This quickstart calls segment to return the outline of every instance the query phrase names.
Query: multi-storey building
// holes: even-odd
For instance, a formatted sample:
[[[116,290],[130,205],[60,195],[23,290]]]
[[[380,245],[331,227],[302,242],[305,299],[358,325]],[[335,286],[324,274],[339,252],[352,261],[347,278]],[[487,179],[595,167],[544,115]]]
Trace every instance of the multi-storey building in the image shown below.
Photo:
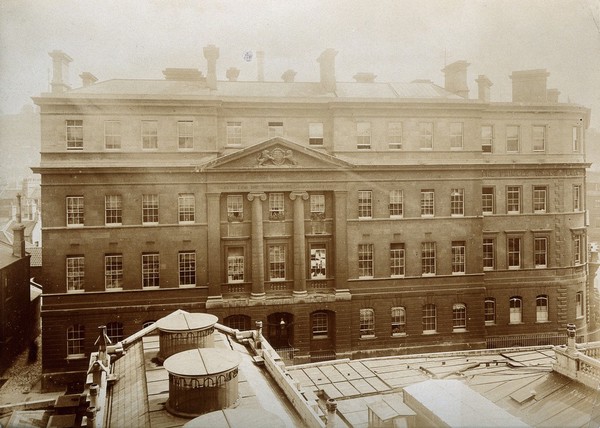
[[[490,80],[479,75],[477,98],[468,98],[467,63],[462,60],[444,67],[445,87],[430,82],[378,83],[372,73],[357,73],[354,83],[335,81],[335,50],[327,49],[319,58],[320,82],[294,82],[294,71],[284,72],[282,82],[237,81],[239,71],[229,68],[226,81],[216,80],[217,47],[204,47],[208,74],[192,69],[165,69],[165,80],[111,80],[98,83],[91,73],[82,73],[83,87],[70,90],[63,77],[70,58],[61,52],[51,52],[54,62],[53,90],[34,99],[41,110],[42,150],[40,167],[44,221],[43,367],[46,378],[85,369],[100,324],[107,324],[109,336],[116,341],[176,308],[213,313],[229,326],[246,330],[262,319],[266,337],[275,348],[295,348],[296,361],[475,348],[519,344],[526,338],[549,340],[574,322],[580,336],[589,332],[584,193],[586,164],[583,141],[590,111],[578,105],[559,103],[557,90],[548,90],[546,70],[512,72],[513,102],[490,102]]]

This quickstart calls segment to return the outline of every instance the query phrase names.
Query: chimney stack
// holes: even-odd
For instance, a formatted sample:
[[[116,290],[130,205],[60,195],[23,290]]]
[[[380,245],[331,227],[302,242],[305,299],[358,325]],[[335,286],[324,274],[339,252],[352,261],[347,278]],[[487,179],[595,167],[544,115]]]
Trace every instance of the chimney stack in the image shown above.
[[[73,59],[60,50],[55,50],[49,53],[49,54],[53,61],[53,76],[51,84],[53,94],[54,93],[61,93],[72,88],[68,85],[69,72],[68,65]]]
[[[226,76],[228,80],[233,82],[237,81],[240,71],[238,68],[232,67],[226,70]]]
[[[93,84],[98,80],[94,75],[89,72],[84,72],[78,76],[82,79],[82,83],[84,87],[85,87],[89,86]]]
[[[264,64],[265,52],[263,51],[258,51],[256,52],[257,64],[257,81],[262,82],[264,81]]]
[[[441,71],[445,73],[445,89],[448,91],[464,98],[468,98],[469,90],[467,83],[467,69],[470,64],[463,60],[457,61],[448,65]]]
[[[560,92],[558,89],[553,88],[547,90],[547,101],[550,103],[557,103],[559,102],[559,98]]]
[[[338,52],[331,48],[329,48],[322,52],[322,53],[317,60],[320,64],[320,78],[321,84],[325,92],[335,92],[336,88],[335,67],[335,57]]]
[[[515,71],[509,76],[512,81],[512,102],[547,102],[548,93],[547,88],[547,78],[550,74],[544,69],[537,69],[533,70]]]
[[[209,45],[203,48],[204,57],[207,61],[207,75],[206,80],[208,88],[212,90],[217,90],[216,66],[216,62],[219,57],[219,48],[213,45]]]
[[[297,73],[293,70],[289,69],[284,72],[281,77],[284,82],[289,83],[290,83],[294,82],[295,76]]]
[[[357,81],[355,82],[364,83],[372,83],[376,80],[375,79],[377,76],[370,72],[358,72],[358,73],[353,76],[353,78]]]
[[[490,101],[490,94],[491,90],[490,89],[493,84],[485,75],[479,75],[475,82],[478,84],[478,100],[487,103],[491,102]]]
[[[326,402],[327,415],[326,418],[326,428],[336,428],[337,423],[336,418],[337,403],[335,399],[329,398]]]
[[[24,258],[26,254],[25,249],[25,240],[24,233],[25,227],[22,223],[21,206],[21,195],[17,193],[17,203],[16,224],[12,227],[13,233],[13,256],[20,258]]]

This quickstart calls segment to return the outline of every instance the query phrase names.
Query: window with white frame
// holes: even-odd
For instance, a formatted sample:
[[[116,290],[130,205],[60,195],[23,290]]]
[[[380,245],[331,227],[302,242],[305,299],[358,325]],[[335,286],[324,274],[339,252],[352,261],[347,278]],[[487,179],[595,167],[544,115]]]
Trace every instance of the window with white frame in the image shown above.
[[[328,313],[323,311],[321,311],[312,313],[312,338],[324,338],[328,337]]]
[[[392,277],[403,277],[405,274],[405,247],[403,243],[392,243],[390,246],[390,273]]]
[[[547,261],[548,245],[546,237],[534,237],[534,264],[536,268],[547,268]]]
[[[519,138],[520,131],[519,130],[519,126],[506,126],[506,151],[510,153],[515,153],[519,152],[520,145]]]
[[[419,145],[420,149],[428,150],[433,149],[433,122],[419,122]]]
[[[584,296],[582,291],[576,293],[576,318],[583,318],[585,313],[584,310]]]
[[[190,287],[196,285],[196,256],[195,252],[191,251],[183,251],[178,253],[178,262],[179,284],[180,287]]]
[[[245,270],[244,265],[244,247],[227,247],[227,283],[237,283],[244,282],[245,279],[244,274]]]
[[[149,253],[145,254],[142,254],[142,282],[143,288],[156,288],[160,285],[159,281],[160,275],[160,262],[158,253]]]
[[[66,215],[67,223],[66,221],[68,227],[80,227],[84,225],[84,196],[67,196],[66,199]]]
[[[437,312],[436,305],[432,304],[425,304],[422,308],[422,328],[424,334],[431,334],[437,332]]]
[[[324,219],[325,209],[325,196],[322,194],[310,194],[310,211],[312,220],[320,219]]]
[[[285,245],[279,244],[275,245],[269,245],[269,281],[281,281],[286,279],[286,250]]]
[[[371,149],[371,122],[357,122],[356,125],[357,145],[357,149]]]
[[[508,267],[510,269],[521,269],[521,237],[507,237],[507,245]]]
[[[533,152],[541,152],[545,151],[546,143],[546,126],[533,126],[532,132],[533,142]]]
[[[85,329],[84,325],[78,324],[68,326],[67,331],[67,357],[75,358],[84,356],[85,348],[84,349],[85,341]]]
[[[66,120],[66,146],[67,150],[83,150],[83,120]]]
[[[269,196],[269,220],[284,220],[284,193],[269,193],[268,198]]]
[[[310,245],[310,279],[325,279],[327,276],[327,249],[325,244],[318,243],[314,243]]]
[[[493,125],[481,125],[481,135],[482,153],[492,153],[493,149]]]
[[[406,311],[404,307],[391,307],[391,336],[402,336],[406,335]]]
[[[179,223],[193,223],[195,220],[195,198],[194,194],[178,194],[178,219]]]
[[[543,186],[533,186],[533,205],[534,213],[545,213],[547,209],[547,187]]]
[[[392,150],[398,150],[402,149],[403,140],[403,136],[402,123],[400,122],[388,122],[388,132],[387,136],[388,142],[388,148]]]
[[[372,191],[368,190],[358,190],[358,218],[372,218]]]
[[[483,238],[483,270],[494,270],[495,266],[495,238]]]
[[[494,214],[495,210],[495,191],[494,187],[489,187],[485,186],[487,187],[482,187],[482,211],[484,215]]]
[[[66,256],[66,274],[67,292],[74,292],[83,291],[84,287],[85,265],[83,256]]]
[[[106,326],[106,333],[112,344],[116,344],[124,339],[124,333],[123,324],[120,322],[109,322]]]
[[[464,188],[452,188],[451,191],[451,216],[464,216]]]
[[[583,255],[583,248],[582,235],[578,234],[575,234],[573,238],[573,246],[574,264],[577,265],[582,264],[584,260]]]
[[[459,149],[463,149],[463,142],[464,138],[463,133],[463,122],[454,122],[450,124],[450,147],[455,150]]]
[[[228,221],[243,221],[243,195],[227,195],[227,211]]]
[[[452,274],[454,275],[465,274],[466,270],[466,246],[465,241],[452,241],[451,253],[452,261]]]
[[[360,309],[360,338],[370,338],[375,337],[375,327],[374,310],[369,308],[365,309]]]
[[[324,141],[324,134],[323,123],[309,123],[309,146],[322,146]]]
[[[114,254],[110,255],[105,255],[105,290],[118,290],[122,289],[123,285],[123,258],[121,254]]]
[[[517,324],[522,322],[522,299],[518,296],[514,296],[509,299],[509,324]]]
[[[403,190],[391,190],[389,193],[389,213],[390,217],[395,218],[401,218],[403,215]]]
[[[462,332],[466,331],[467,325],[467,312],[466,305],[462,303],[454,303],[452,312],[453,324],[453,332]]]
[[[549,321],[548,296],[544,295],[536,296],[536,322],[545,322]]]
[[[193,149],[194,138],[193,129],[193,121],[178,121],[178,148],[181,150],[189,149]]]
[[[422,275],[426,276],[429,275],[436,275],[436,246],[435,242],[423,242],[421,246],[422,247],[421,252],[422,271]]]
[[[507,186],[507,212],[510,214],[516,214],[521,212],[521,186]]]
[[[121,149],[121,121],[104,121],[104,133],[105,149]]]
[[[581,186],[579,185],[574,185],[573,188],[573,211],[574,211],[578,212],[582,210],[581,199]]]
[[[371,278],[374,276],[373,269],[373,244],[358,244],[358,270],[359,278]]]
[[[159,196],[156,194],[142,194],[142,220],[143,224],[158,224],[159,220]]]
[[[155,120],[143,120],[141,123],[141,128],[142,148],[146,150],[154,150],[158,149],[158,122]]]
[[[421,192],[420,202],[421,214],[422,217],[430,217],[434,216],[434,208],[435,210],[434,201],[434,189],[422,189]]]
[[[283,122],[270,121],[272,122],[268,122],[268,138],[281,137],[283,137],[284,133],[284,126]]]
[[[226,140],[228,146],[240,146],[242,143],[242,126],[241,122],[227,122],[226,129]]]
[[[494,325],[496,321],[496,299],[489,297],[484,300],[484,317],[485,325]]]
[[[105,195],[105,225],[118,225],[122,224],[122,195]]]
[[[579,127],[575,126],[573,127],[572,128],[572,148],[573,152],[579,152],[580,150],[580,140],[579,136],[580,132],[579,131]]]

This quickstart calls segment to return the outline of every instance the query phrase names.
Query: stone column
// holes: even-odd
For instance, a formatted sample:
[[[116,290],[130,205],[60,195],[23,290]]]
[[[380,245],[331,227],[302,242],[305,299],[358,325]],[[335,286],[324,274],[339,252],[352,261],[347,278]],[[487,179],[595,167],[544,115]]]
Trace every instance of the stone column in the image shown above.
[[[207,193],[206,197],[207,201],[207,219],[208,229],[207,233],[208,245],[207,263],[208,277],[208,293],[209,297],[219,297],[222,295],[221,288],[221,238],[220,233],[221,229],[220,220],[220,193]]]
[[[252,252],[252,286],[251,297],[259,299],[265,297],[264,284],[264,247],[262,203],[267,198],[266,193],[249,193],[247,196],[248,200],[252,202],[252,230],[251,234]]]
[[[294,201],[293,228],[293,243],[294,265],[294,286],[293,295],[299,295],[306,294],[306,257],[304,211],[304,201],[308,200],[309,196],[307,192],[297,192],[290,192],[289,198]]]

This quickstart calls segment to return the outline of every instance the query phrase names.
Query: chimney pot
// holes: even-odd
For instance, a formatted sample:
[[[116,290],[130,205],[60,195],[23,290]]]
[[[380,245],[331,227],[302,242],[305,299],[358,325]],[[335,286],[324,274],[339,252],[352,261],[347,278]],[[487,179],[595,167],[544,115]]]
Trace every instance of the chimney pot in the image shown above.
[[[550,103],[557,103],[559,102],[559,98],[560,92],[558,89],[553,88],[547,90],[547,101]]]
[[[17,199],[16,224],[12,227],[13,233],[13,256],[20,258],[24,258],[26,254],[25,249],[25,237],[24,235],[25,227],[22,223],[21,206],[21,195],[17,193]]]
[[[509,77],[512,79],[512,102],[547,102],[548,97],[547,84],[547,80],[549,73],[544,69],[537,69],[533,70],[514,71]]]
[[[375,79],[377,76],[370,72],[358,72],[358,73],[353,76],[353,78],[357,81],[355,82],[366,83],[372,83],[376,80]]]
[[[323,51],[317,60],[320,64],[320,78],[321,84],[325,92],[335,92],[336,88],[335,67],[335,57],[338,52],[331,48],[329,48]]]
[[[264,81],[264,66],[265,52],[263,51],[258,51],[256,52],[257,62],[257,81],[262,82]]]
[[[226,76],[229,81],[237,81],[240,71],[238,68],[232,67],[226,71]]]
[[[88,72],[83,72],[78,76],[82,79],[82,83],[84,87],[90,86],[91,85],[98,81],[98,80],[92,73]]]
[[[448,65],[441,71],[445,73],[445,89],[448,91],[464,98],[468,98],[469,90],[467,83],[467,69],[470,64],[462,59],[461,61],[457,61]]]
[[[294,81],[295,77],[297,73],[293,70],[289,69],[283,73],[281,77],[284,82],[289,83],[295,82]]]
[[[55,50],[49,53],[49,55],[53,61],[53,76],[51,84],[53,94],[54,93],[61,93],[72,88],[68,84],[69,71],[68,66],[71,61],[72,63],[72,58],[60,50]]]
[[[209,45],[203,48],[204,56],[207,61],[207,75],[206,80],[208,88],[212,90],[217,90],[216,67],[216,62],[219,57],[219,48],[214,45]]]
[[[478,84],[478,97],[479,101],[486,102],[486,103],[490,102],[490,89],[493,84],[485,75],[479,75],[475,82]]]

